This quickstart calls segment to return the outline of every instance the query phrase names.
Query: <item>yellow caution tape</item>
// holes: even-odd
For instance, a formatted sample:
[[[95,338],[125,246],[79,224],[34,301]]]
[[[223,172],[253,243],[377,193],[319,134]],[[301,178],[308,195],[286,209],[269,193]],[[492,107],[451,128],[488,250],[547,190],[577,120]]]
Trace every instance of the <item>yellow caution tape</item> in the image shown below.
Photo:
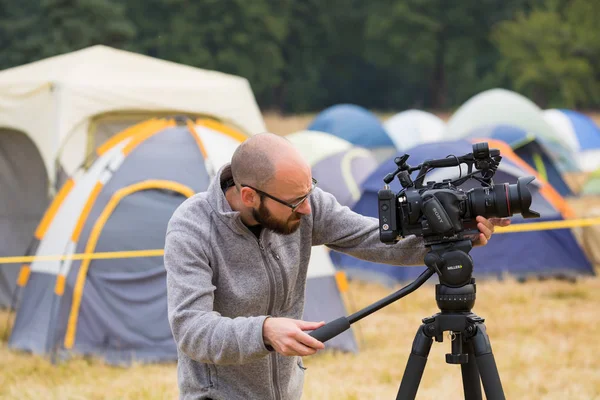
[[[87,253],[83,253],[67,255],[24,256],[12,257],[0,257],[0,264],[27,263],[31,263],[35,261],[60,261],[69,260],[102,259],[134,258],[139,257],[160,257],[164,255],[164,249],[155,249],[153,250],[146,250],[107,252]],[[505,227],[495,227],[495,233],[503,233],[535,231],[572,228],[596,225],[600,225],[600,218],[591,218],[587,219],[578,219],[515,224]]]
[[[573,228],[596,225],[600,225],[600,218],[592,218],[588,219],[577,219],[556,221],[552,221],[516,224],[505,227],[495,227],[495,233],[523,232],[530,231],[550,230],[557,229]]]
[[[147,257],[158,257],[164,255],[164,249],[156,249],[154,250],[120,251],[116,252],[78,253],[80,254],[60,255],[30,256],[10,257],[0,257],[0,264],[19,263],[30,263],[34,261],[54,261],[73,260],[96,259],[111,259],[124,258]]]

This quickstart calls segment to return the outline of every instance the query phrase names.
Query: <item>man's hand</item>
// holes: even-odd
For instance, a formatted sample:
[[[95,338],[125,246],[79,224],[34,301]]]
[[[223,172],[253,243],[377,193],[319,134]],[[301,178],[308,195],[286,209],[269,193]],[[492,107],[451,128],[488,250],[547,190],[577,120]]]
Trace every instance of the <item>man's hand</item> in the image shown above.
[[[324,349],[324,344],[303,331],[314,330],[324,325],[325,321],[317,322],[310,322],[285,318],[278,318],[268,317],[263,324],[263,337],[265,344],[271,346],[279,353],[286,356],[306,356],[315,354],[319,349]]]
[[[473,242],[474,247],[485,246],[488,242],[492,235],[494,231],[494,226],[499,226],[503,227],[509,225],[511,221],[507,218],[493,218],[487,219],[481,216],[477,216],[476,219],[477,223],[477,227],[480,232],[479,238]]]

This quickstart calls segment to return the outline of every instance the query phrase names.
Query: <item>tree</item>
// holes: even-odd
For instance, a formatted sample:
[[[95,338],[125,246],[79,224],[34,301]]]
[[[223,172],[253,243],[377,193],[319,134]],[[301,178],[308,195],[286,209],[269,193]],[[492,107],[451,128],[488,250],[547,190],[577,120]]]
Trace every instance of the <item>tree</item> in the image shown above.
[[[529,3],[522,0],[493,0],[471,1],[457,3],[443,0],[412,0],[400,1],[387,0],[373,5],[369,10],[366,36],[368,45],[367,57],[371,59],[380,67],[392,71],[394,84],[403,83],[413,91],[409,95],[402,93],[403,97],[412,99],[412,106],[441,108],[464,101],[474,93],[494,84],[489,78],[488,74],[498,58],[498,52],[490,42],[488,36],[491,26],[498,21],[511,17],[516,10]]]
[[[595,10],[597,16],[600,11],[599,6],[590,6],[587,1],[575,1],[567,4],[551,1],[545,7],[536,9],[528,15],[520,13],[515,20],[502,22],[494,29],[492,37],[503,57],[499,65],[500,70],[511,78],[515,88],[531,98],[542,107],[553,106],[564,106],[572,108],[598,101],[597,69],[595,72],[594,60],[598,60],[600,47],[592,37],[597,37],[600,32],[593,18]]]
[[[284,45],[284,52],[289,63],[286,70],[292,99],[297,103],[298,99],[305,99],[302,109],[318,110],[336,103],[351,103],[367,106],[371,105],[375,106],[380,98],[377,88],[378,75],[372,70],[372,63],[364,57],[364,30],[369,3],[359,0],[333,0],[325,2],[312,0],[304,3],[306,7],[302,10],[301,2],[294,3],[289,25],[289,34]]]
[[[247,78],[252,85],[255,95],[266,104],[270,101],[272,89],[280,83],[282,70],[284,65],[281,49],[281,43],[286,34],[286,26],[281,3],[267,0],[230,0],[226,1],[214,0],[193,1],[181,0],[151,0],[158,5],[158,9],[145,7],[145,3],[139,2],[134,8],[130,8],[129,15],[135,21],[137,26],[155,27],[141,32],[136,39],[137,45],[144,51],[150,51],[153,56],[193,66],[239,75]]]
[[[38,0],[23,0],[19,1],[12,1],[0,2],[0,69],[12,67],[32,61],[40,58],[36,51],[39,47],[39,36],[35,36],[39,31],[40,9]]]
[[[25,0],[18,3],[14,1],[7,3],[7,19],[1,23],[2,37],[7,38],[6,59],[6,66],[13,66],[68,52],[97,44],[103,44],[115,47],[122,47],[135,33],[134,26],[124,17],[124,8],[119,2],[112,0],[44,0],[40,1],[30,0]]]
[[[307,0],[303,1],[292,1],[287,4],[285,15],[287,30],[281,44],[282,57],[285,67],[281,71],[281,81],[274,89],[273,100],[273,106],[282,112],[291,111],[299,112],[322,108],[328,93],[328,89],[320,86],[323,73],[328,67],[327,62],[332,46],[331,41],[334,29],[334,16],[331,12],[332,4],[317,0]]]

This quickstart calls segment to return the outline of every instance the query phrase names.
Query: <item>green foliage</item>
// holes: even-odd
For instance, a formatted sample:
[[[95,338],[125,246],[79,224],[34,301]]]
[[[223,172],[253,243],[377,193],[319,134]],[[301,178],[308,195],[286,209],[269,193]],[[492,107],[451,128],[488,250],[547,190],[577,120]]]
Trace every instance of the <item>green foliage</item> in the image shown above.
[[[504,21],[495,28],[492,37],[503,57],[498,66],[499,70],[508,76],[516,89],[531,98],[542,106],[560,106],[572,108],[598,103],[599,94],[597,61],[600,54],[600,46],[594,38],[599,38],[600,30],[593,18],[599,16],[600,8],[595,2],[580,1],[576,0],[565,5],[554,1],[549,1],[547,7],[535,9],[528,15],[520,13],[514,21]]]
[[[287,32],[286,22],[281,5],[286,3],[264,0],[230,0],[226,1],[214,0],[192,1],[180,0],[151,0],[151,8],[142,2],[131,8],[130,17],[141,29],[136,39],[139,43],[139,50],[157,57],[202,68],[213,69],[246,77],[252,84],[256,94],[260,97],[280,83],[284,65],[281,47],[281,43]]]
[[[412,96],[414,106],[444,107],[461,103],[476,92],[492,87],[500,82],[489,74],[500,56],[489,40],[490,27],[497,21],[511,17],[515,10],[523,8],[526,2],[518,0],[507,1],[499,0],[465,1],[459,5],[443,0],[406,0],[401,2],[388,0],[378,3],[370,9],[367,27],[368,57],[376,62],[379,67],[394,71],[395,81],[403,82],[409,85],[408,89],[420,93]]]
[[[0,2],[0,69],[8,68],[39,59],[35,50],[40,46],[38,33],[37,25],[40,20],[39,0],[22,0],[20,1],[8,1]]]
[[[87,47],[96,44],[103,44],[114,47],[121,47],[134,36],[135,30],[132,24],[126,19],[123,5],[114,0],[44,0],[40,1],[32,0],[20,0],[19,2],[11,1],[6,4],[6,19],[0,23],[1,29],[1,37],[5,38],[7,45],[2,52],[7,54],[3,60],[8,64],[16,65]]]
[[[600,105],[598,82],[600,78],[600,2],[585,0],[469,0],[458,2],[443,0],[382,0],[371,2],[356,0],[132,0],[125,2],[114,0],[5,0],[0,3],[0,69],[18,65],[97,44],[103,44],[198,67],[239,75],[248,78],[261,107],[288,112],[305,112],[319,110],[332,104],[346,102],[382,110],[396,110],[409,107],[430,108],[456,107],[481,90],[499,86],[521,91],[542,106],[587,107]]]

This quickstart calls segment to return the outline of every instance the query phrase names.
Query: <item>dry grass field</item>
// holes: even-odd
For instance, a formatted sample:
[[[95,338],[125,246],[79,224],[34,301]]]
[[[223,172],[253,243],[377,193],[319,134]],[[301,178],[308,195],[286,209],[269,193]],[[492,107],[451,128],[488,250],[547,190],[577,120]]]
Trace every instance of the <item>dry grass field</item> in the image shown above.
[[[518,282],[511,279],[478,282],[478,300],[473,311],[486,319],[486,323],[507,399],[585,400],[600,399],[600,278],[582,278],[573,283],[555,280]],[[303,399],[325,400],[394,399],[404,370],[413,338],[422,318],[437,313],[432,286],[425,286],[403,299],[355,324],[355,332],[360,344],[360,352],[356,354],[325,352],[305,359],[306,379]],[[0,399],[96,400],[105,399],[176,399],[178,394],[175,364],[135,365],[129,368],[112,367],[97,359],[79,358],[53,366],[46,358],[15,352],[7,348],[5,331],[8,313],[0,311]],[[460,366],[445,364],[444,354],[450,351],[450,342],[447,338],[443,343],[434,343],[417,399],[463,399]],[[366,306],[397,289],[352,281],[346,297],[349,313]],[[268,130],[281,134],[287,134],[305,128],[312,116],[281,117],[270,113],[267,117]],[[599,205],[600,199],[573,201],[581,216]]]
[[[511,399],[550,400],[579,399],[583,400],[600,399],[600,341],[598,334],[600,315],[600,278],[585,278],[573,283],[562,281],[534,281],[523,283],[512,281],[481,281],[478,285],[478,299],[474,311],[485,319],[507,398]],[[412,294],[355,324],[360,347],[359,354],[326,352],[305,359],[306,373],[304,399],[323,400],[394,399],[402,376],[415,332],[422,318],[437,312],[432,286],[425,286]],[[45,359],[8,350],[4,338],[0,348],[0,399],[149,399],[177,399],[176,364],[152,365],[136,365],[130,368],[111,367],[98,360],[77,359],[55,366]],[[462,399],[460,366],[446,364],[444,354],[450,351],[450,343],[447,339],[442,343],[434,343],[417,399]],[[389,293],[391,289],[372,284],[352,282],[347,297],[351,298],[350,312],[368,305]],[[0,315],[0,329],[4,333],[5,313]]]

